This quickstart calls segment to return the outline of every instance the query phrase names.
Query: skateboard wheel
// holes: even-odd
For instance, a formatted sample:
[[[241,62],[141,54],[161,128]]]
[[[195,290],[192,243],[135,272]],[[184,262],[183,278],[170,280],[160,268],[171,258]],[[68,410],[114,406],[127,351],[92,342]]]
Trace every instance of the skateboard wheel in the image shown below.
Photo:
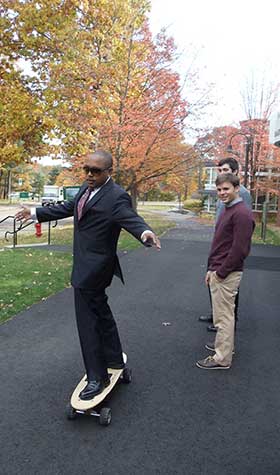
[[[131,369],[127,368],[124,368],[122,375],[122,380],[125,384],[129,384],[132,380],[132,373]]]
[[[100,414],[99,421],[100,425],[108,426],[111,422],[112,416],[111,409],[107,407],[105,407],[101,409]]]
[[[74,420],[77,416],[77,414],[75,410],[71,405],[72,404],[67,404],[66,409],[66,415],[68,420]]]

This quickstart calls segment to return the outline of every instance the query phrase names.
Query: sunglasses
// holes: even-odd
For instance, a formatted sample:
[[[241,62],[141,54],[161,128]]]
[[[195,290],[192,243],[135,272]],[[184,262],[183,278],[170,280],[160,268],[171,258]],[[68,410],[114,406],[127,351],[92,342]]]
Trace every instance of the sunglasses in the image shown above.
[[[107,167],[102,169],[94,167],[90,167],[87,165],[86,164],[83,168],[83,169],[86,174],[92,173],[90,174],[99,175],[103,172],[110,169],[112,167]]]

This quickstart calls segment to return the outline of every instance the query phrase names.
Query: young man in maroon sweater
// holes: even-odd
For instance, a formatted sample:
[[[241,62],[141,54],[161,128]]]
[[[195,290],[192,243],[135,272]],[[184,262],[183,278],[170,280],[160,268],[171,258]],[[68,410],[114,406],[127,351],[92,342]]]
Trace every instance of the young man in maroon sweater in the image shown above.
[[[231,174],[225,174],[217,176],[216,183],[218,198],[224,203],[225,207],[216,223],[215,232],[208,260],[208,270],[205,279],[206,285],[210,286],[212,299],[214,324],[217,329],[215,344],[211,348],[206,344],[207,349],[215,352],[213,356],[209,356],[203,360],[197,361],[196,365],[203,369],[229,369],[231,365],[234,346],[234,313],[235,297],[239,287],[242,276],[244,261],[250,252],[251,240],[255,225],[252,214],[239,196],[240,183],[238,176]]]

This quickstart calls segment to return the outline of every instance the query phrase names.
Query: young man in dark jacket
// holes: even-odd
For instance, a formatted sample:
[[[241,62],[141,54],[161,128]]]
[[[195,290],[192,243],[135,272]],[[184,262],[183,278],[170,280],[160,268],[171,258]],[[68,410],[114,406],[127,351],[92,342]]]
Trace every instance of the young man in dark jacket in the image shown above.
[[[244,261],[250,252],[251,240],[254,229],[254,222],[252,214],[239,195],[240,186],[238,177],[232,174],[222,174],[217,177],[216,182],[218,197],[224,204],[224,209],[220,215],[216,224],[215,231],[208,260],[208,269],[205,280],[206,284],[210,286],[212,300],[214,325],[217,329],[215,343],[211,348],[206,345],[207,349],[214,351],[214,356],[209,356],[203,360],[196,361],[197,367],[204,369],[229,369],[231,365],[234,346],[234,315],[235,299],[242,277]]]

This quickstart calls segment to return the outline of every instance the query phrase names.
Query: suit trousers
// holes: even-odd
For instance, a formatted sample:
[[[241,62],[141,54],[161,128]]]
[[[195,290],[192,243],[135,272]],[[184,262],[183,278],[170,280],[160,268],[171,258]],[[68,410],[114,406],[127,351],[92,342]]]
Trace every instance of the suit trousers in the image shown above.
[[[75,307],[78,330],[83,358],[86,370],[88,380],[105,379],[109,376],[107,372],[108,363],[123,363],[122,348],[116,323],[113,316],[110,308],[107,302],[108,298],[105,292],[105,289],[96,291],[97,290],[74,288]]]
[[[235,317],[234,312],[236,295],[239,287],[242,276],[242,272],[236,271],[230,273],[226,278],[221,281],[217,279],[215,272],[210,271],[210,286],[213,309],[213,318],[214,326],[217,327],[217,332],[215,342],[215,353],[214,358],[216,362],[222,365],[231,365],[232,359],[232,353],[234,346],[234,329]]]

